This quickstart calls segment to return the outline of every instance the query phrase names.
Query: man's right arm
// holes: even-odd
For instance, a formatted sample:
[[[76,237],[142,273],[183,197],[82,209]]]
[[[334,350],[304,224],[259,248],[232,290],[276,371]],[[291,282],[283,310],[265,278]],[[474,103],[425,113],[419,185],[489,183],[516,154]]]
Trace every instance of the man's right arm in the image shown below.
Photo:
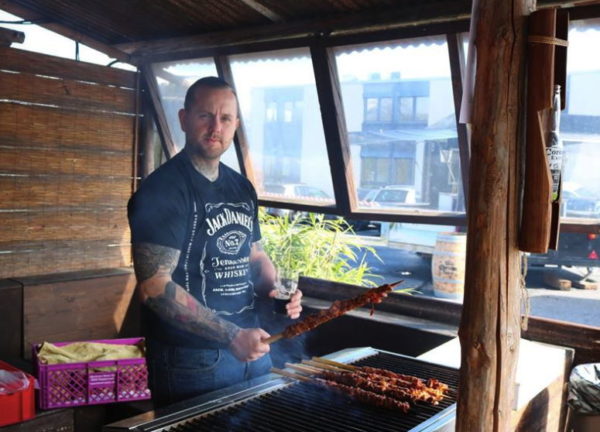
[[[179,259],[180,251],[168,247],[147,243],[133,244],[134,267],[142,300],[147,306],[164,319],[179,328],[226,345],[237,358],[242,361],[249,361],[256,360],[269,351],[269,346],[260,341],[270,335],[261,329],[242,329],[230,322],[219,317],[212,311],[198,302],[191,294],[172,280],[172,275]]]

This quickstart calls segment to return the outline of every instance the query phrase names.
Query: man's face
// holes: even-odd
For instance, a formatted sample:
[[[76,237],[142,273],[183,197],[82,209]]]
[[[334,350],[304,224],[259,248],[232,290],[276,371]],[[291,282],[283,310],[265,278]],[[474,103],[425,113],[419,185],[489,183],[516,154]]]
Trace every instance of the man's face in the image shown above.
[[[239,123],[236,98],[233,92],[228,88],[218,89],[207,87],[201,87],[196,90],[192,105],[189,110],[183,109],[179,111],[180,126],[186,135],[186,147],[199,157],[207,160],[218,159],[230,146]]]

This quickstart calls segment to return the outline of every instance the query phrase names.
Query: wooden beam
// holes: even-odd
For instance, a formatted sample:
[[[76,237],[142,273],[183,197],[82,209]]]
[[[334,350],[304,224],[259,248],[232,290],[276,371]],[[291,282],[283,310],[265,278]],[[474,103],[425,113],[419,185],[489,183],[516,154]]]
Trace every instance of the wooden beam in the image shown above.
[[[234,137],[234,143],[241,174],[248,178],[257,190],[259,188],[256,182],[257,181],[255,176],[247,138],[241,112],[239,112],[240,124]],[[222,78],[235,88],[233,75],[228,57],[224,56],[216,56],[214,59],[219,76]],[[239,101],[238,103],[238,111],[239,109]]]
[[[145,65],[140,69],[143,75],[150,100],[151,100],[156,122],[157,130],[159,134],[165,155],[169,159],[177,153],[177,149],[172,139],[172,137],[161,100],[157,82],[151,69],[151,65]]]
[[[560,232],[578,233],[595,234],[600,234],[600,224],[597,219],[581,219],[571,218],[563,219],[561,218]]]
[[[121,69],[104,67],[86,62],[82,62],[50,55],[13,48],[0,47],[0,57],[2,60],[1,69],[40,75],[73,80],[81,80],[83,76],[87,81],[107,85],[113,85],[118,87],[135,88],[135,73]]]
[[[110,57],[125,63],[134,64],[129,54],[123,51],[118,48],[101,42],[82,33],[73,30],[63,25],[52,22],[47,22],[43,16],[27,8],[22,6],[16,2],[8,0],[2,0],[0,3],[0,9],[15,15],[23,19],[34,22],[38,25],[75,41],[82,43],[105,54]]]
[[[347,214],[357,208],[357,198],[351,162],[351,157],[345,118],[335,56],[332,50],[317,43],[311,46],[312,63],[315,75],[317,90],[327,149],[336,204],[342,214]]]
[[[462,181],[464,202],[466,207],[468,203],[469,166],[470,154],[470,146],[467,125],[459,122],[463,90],[465,59],[461,33],[446,34],[448,47],[454,103],[460,160],[461,177]]]
[[[401,222],[440,225],[466,226],[466,218],[464,214],[449,213],[436,211],[412,210],[408,210],[400,211],[396,209],[378,209],[377,212],[364,210],[345,213],[333,206],[311,203],[307,200],[303,202],[296,200],[292,202],[288,200],[271,198],[267,199],[259,197],[259,205],[267,207],[281,208],[302,211],[330,214],[342,216],[348,219],[353,219],[371,221]]]
[[[520,236],[520,248],[524,251],[538,253],[548,252],[552,230],[552,179],[546,154],[547,136],[550,130],[550,121],[552,114],[554,89],[555,51],[554,45],[529,42],[527,50],[528,61],[527,78],[527,106],[526,133],[527,140],[526,149],[524,190],[523,197],[523,211]],[[556,9],[544,9],[533,13],[528,22],[530,35],[540,37],[555,37],[556,25]]]
[[[139,161],[140,168],[139,173],[141,180],[145,179],[149,174],[153,172],[155,164],[154,143],[157,134],[157,130],[154,129],[154,125],[152,103],[147,92],[142,92],[142,101],[141,105],[142,113],[142,119],[140,137],[141,147]]]
[[[428,23],[452,21],[468,17],[470,2],[465,0],[442,4],[438,1],[430,0],[424,0],[415,4],[411,3],[401,7],[389,8],[374,11],[348,14],[290,22],[249,27],[226,31],[220,31],[184,37],[119,44],[114,46],[131,54],[136,59],[148,58],[153,61],[152,57],[167,54],[173,56],[190,51],[199,46],[207,49],[212,47],[245,44],[264,41],[288,39],[317,34],[334,34],[339,31],[347,34],[355,32],[366,32],[412,26]]]
[[[0,46],[4,46],[8,47],[13,43],[23,43],[25,39],[25,33],[11,29],[0,27]]]
[[[519,206],[519,173],[520,109],[523,101],[526,17],[536,4],[533,0],[473,0],[472,27],[478,49],[476,79],[473,102],[468,220],[467,256],[463,313],[459,331],[462,355],[456,431],[484,431],[497,432],[510,430],[510,415],[520,336],[520,256],[517,241]]]
[[[253,9],[270,20],[274,22],[278,22],[285,21],[283,17],[275,12],[270,8],[266,6],[259,1],[255,0],[238,0],[243,4]]]

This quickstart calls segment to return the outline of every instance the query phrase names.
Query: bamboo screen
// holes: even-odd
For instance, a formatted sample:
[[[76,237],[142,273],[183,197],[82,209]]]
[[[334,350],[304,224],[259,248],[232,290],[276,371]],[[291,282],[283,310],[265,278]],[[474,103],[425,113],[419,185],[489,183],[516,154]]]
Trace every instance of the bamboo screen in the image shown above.
[[[5,278],[124,266],[130,265],[130,236],[126,214],[126,203],[132,192],[133,155],[136,121],[136,74],[131,72],[7,48],[0,48],[0,196],[0,277]]]

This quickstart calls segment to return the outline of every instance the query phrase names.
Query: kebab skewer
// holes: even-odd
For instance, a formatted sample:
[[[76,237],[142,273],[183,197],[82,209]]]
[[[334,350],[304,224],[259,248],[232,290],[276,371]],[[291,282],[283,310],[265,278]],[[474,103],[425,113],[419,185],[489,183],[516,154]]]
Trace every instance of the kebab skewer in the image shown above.
[[[322,324],[340,316],[349,311],[370,303],[374,304],[380,302],[386,295],[392,291],[394,287],[403,281],[399,281],[391,284],[386,284],[368,290],[362,294],[351,299],[334,301],[329,308],[307,316],[306,318],[285,328],[283,332],[269,337],[263,341],[269,344],[283,338],[291,338],[303,333],[311,330]]]
[[[337,390],[359,401],[373,405],[390,409],[397,409],[405,413],[409,411],[410,407],[409,403],[358,388],[321,378],[313,377],[309,377],[302,375],[275,368],[272,368],[271,371],[287,377],[293,378],[298,380],[312,383],[320,386]]]
[[[365,373],[385,377],[393,380],[398,383],[403,383],[408,382],[413,383],[421,388],[426,387],[431,394],[435,397],[441,399],[448,390],[449,388],[447,384],[443,383],[436,379],[430,377],[425,383],[419,378],[409,375],[402,374],[383,369],[366,366],[355,366],[337,362],[328,359],[317,357],[313,357],[312,361],[305,361],[309,364],[320,364],[322,368],[327,366],[348,371]]]
[[[316,374],[321,378],[341,384],[359,388],[402,401],[414,403],[427,403],[431,405],[437,405],[444,396],[443,392],[439,393],[435,390],[428,387],[421,379],[411,376],[412,380],[405,380],[401,382],[395,380],[381,375],[359,371],[354,371],[332,370],[333,368],[320,369],[320,366],[308,366],[306,361],[304,365],[292,364],[286,364],[286,366],[304,373]]]

